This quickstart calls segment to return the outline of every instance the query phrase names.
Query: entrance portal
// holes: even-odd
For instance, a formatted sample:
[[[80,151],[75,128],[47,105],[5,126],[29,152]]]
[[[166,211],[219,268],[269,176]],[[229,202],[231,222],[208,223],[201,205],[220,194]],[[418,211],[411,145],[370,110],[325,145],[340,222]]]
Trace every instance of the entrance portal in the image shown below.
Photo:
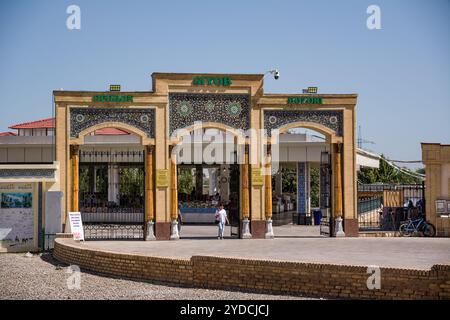
[[[239,217],[240,207],[239,196],[240,192],[239,173],[239,165],[235,164],[182,164],[177,166],[178,197],[179,209],[181,215],[182,227],[180,227],[180,238],[188,238],[217,237],[217,227],[215,224],[215,214],[220,204],[223,204],[228,216],[229,224],[226,228],[225,236],[234,237],[239,237],[239,228],[240,222]]]
[[[273,192],[272,207],[272,217],[275,237],[315,237],[331,235],[331,183],[330,144],[326,136],[310,129],[302,132],[300,128],[292,128],[279,136],[279,159],[277,171],[272,175],[272,188]]]

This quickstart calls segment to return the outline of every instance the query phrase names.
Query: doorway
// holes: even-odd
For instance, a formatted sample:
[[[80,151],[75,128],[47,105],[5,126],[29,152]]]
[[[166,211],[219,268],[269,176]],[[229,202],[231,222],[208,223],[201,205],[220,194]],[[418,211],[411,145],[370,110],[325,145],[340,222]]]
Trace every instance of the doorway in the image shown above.
[[[277,164],[277,170],[272,177],[272,218],[275,237],[287,238],[292,237],[317,237],[330,236],[330,225],[329,220],[331,208],[331,177],[330,154],[330,145],[326,137],[318,132],[298,128],[294,128],[285,133],[280,135],[279,160]]]
[[[226,226],[225,233],[225,238],[239,238],[240,232],[240,177],[238,164],[204,164],[180,164],[177,166],[178,200],[182,223],[179,230],[181,239],[206,239],[217,238],[218,229],[215,223],[215,214],[220,204],[224,205],[230,223]]]

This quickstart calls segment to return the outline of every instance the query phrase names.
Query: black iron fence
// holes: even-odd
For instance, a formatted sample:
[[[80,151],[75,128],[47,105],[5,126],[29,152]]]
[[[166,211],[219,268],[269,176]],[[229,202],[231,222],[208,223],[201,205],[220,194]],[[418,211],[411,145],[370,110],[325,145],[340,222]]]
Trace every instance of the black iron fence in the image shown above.
[[[119,151],[115,152],[82,150],[80,154],[80,170],[79,203],[84,229],[84,236],[86,240],[131,239],[144,239],[145,218],[144,205],[145,192],[144,188],[145,172],[143,163],[145,154],[141,151]]]
[[[411,217],[425,216],[425,186],[423,182],[420,184],[358,184],[358,221],[360,231],[397,231],[401,223]]]
[[[359,229],[378,229],[381,227],[382,215],[382,197],[371,197],[367,198],[359,199],[357,205]]]
[[[139,223],[127,223],[123,222],[117,223],[95,223],[92,222],[88,223],[84,223],[84,234],[85,240],[144,240],[144,226],[143,222]]]

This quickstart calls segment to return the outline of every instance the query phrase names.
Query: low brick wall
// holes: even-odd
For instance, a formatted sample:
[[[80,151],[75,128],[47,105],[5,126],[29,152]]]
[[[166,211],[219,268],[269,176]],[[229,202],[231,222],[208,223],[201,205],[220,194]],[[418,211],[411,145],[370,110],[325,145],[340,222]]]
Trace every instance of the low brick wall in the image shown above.
[[[435,265],[429,270],[412,270],[392,268],[380,268],[381,282],[381,289],[368,290],[366,283],[369,276],[367,267],[257,260],[203,256],[194,256],[189,260],[182,260],[167,258],[160,258],[141,255],[99,251],[83,248],[81,244],[71,243],[66,239],[55,240],[54,258],[70,264],[74,264],[89,270],[119,276],[206,288],[227,289],[277,294],[303,295],[316,297],[370,299],[450,299],[450,265]]]
[[[118,276],[139,279],[166,282],[180,284],[191,285],[193,282],[192,262],[188,260],[180,260],[168,258],[162,258],[131,254],[124,254],[105,251],[100,251],[83,248],[79,245],[70,245],[59,240],[61,239],[56,239],[53,254],[56,259],[69,264],[75,264],[88,270]]]
[[[194,284],[198,287],[253,290],[264,292],[287,294],[299,294],[311,296],[368,299],[450,299],[450,266],[435,266],[430,270],[426,271],[389,268],[380,268],[381,290],[369,290],[366,283],[368,278],[367,267],[288,262],[265,261],[194,256],[192,260],[194,268]],[[224,274],[223,278],[218,277],[217,274]]]

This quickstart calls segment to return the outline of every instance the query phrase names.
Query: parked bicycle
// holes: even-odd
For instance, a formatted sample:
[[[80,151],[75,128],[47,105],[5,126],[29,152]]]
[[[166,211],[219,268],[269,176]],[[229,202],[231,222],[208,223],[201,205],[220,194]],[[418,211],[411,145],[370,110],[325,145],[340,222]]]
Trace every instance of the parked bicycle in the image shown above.
[[[426,220],[422,217],[415,219],[409,219],[404,223],[400,224],[399,231],[402,236],[422,235],[426,237],[434,237],[436,234],[436,230],[434,225],[430,223],[426,222]]]

